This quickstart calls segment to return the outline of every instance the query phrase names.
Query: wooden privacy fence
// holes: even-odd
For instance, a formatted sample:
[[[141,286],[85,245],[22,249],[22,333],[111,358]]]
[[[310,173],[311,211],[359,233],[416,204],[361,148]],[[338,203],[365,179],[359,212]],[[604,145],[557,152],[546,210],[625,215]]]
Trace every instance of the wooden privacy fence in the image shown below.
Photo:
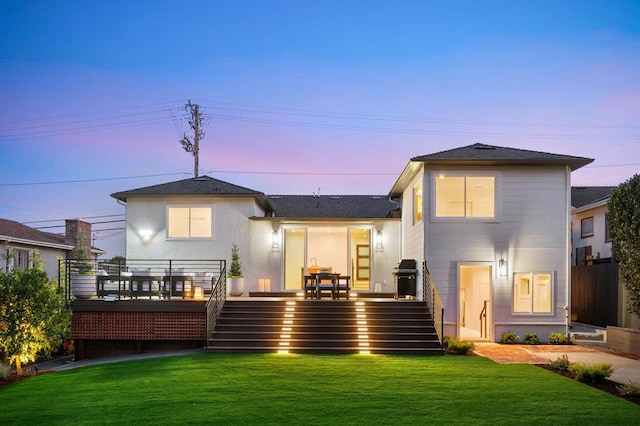
[[[618,265],[613,263],[573,266],[571,272],[571,320],[576,322],[603,327],[610,326],[618,326]]]

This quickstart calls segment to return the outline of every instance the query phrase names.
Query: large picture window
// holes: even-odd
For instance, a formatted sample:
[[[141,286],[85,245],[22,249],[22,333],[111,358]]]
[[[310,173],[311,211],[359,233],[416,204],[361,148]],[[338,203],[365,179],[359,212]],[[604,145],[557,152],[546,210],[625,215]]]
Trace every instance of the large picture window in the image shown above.
[[[552,305],[552,275],[547,273],[516,273],[514,276],[514,313],[552,313],[551,307]]]
[[[496,218],[496,177],[492,175],[457,175],[435,174],[434,179],[435,208],[434,214],[436,218]]]
[[[211,206],[183,207],[171,206],[167,208],[168,238],[212,238],[212,212],[213,210]]]

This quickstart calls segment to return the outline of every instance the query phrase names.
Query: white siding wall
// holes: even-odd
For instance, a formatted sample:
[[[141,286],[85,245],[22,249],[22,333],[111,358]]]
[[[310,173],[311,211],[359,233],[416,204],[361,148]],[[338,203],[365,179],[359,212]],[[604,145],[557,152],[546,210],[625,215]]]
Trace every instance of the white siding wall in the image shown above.
[[[252,198],[217,198],[195,197],[190,199],[180,198],[132,198],[128,200],[127,207],[126,253],[127,259],[226,259],[229,263],[231,255],[231,247],[234,242],[238,245],[242,263],[246,266],[250,263],[250,246],[251,236],[248,218],[256,213],[256,204]],[[198,240],[167,240],[166,205],[211,205],[213,209],[213,238]],[[141,230],[152,230],[151,242],[145,244],[139,234]]]
[[[429,192],[428,183],[423,181],[424,175],[421,171],[412,181],[408,188],[405,189],[402,198],[402,248],[401,255],[402,259],[415,259],[419,266],[424,259],[425,247],[424,221],[428,220],[427,204],[426,203],[429,196]],[[414,206],[413,191],[413,187],[422,180],[423,182],[423,221],[414,225],[413,210]]]
[[[608,258],[612,256],[612,250],[611,241],[605,242],[605,215],[608,211],[607,204],[573,214],[572,219],[572,238],[573,244],[572,265],[576,265],[576,254],[575,249],[579,247],[592,246],[592,254],[594,258]],[[581,238],[581,220],[589,217],[594,217],[594,235],[590,237]]]
[[[567,195],[570,187],[565,167],[502,167],[492,169],[474,168],[445,169],[467,171],[487,170],[499,172],[497,202],[498,222],[491,223],[465,222],[436,222],[429,220],[431,197],[425,194],[425,215],[428,221],[425,228],[426,250],[426,259],[445,306],[445,318],[448,333],[454,333],[457,320],[458,282],[457,271],[459,262],[493,262],[497,271],[497,261],[502,257],[508,261],[508,277],[493,276],[493,318],[496,325],[494,336],[498,339],[503,329],[535,331],[529,325],[540,324],[564,327],[568,277],[567,264],[568,214]],[[552,315],[513,315],[513,272],[552,272],[554,281]],[[425,193],[431,190],[431,170],[425,173]]]
[[[387,221],[377,224],[378,229],[382,230],[383,238],[383,251],[375,251],[375,242],[372,248],[371,279],[372,287],[377,283],[380,283],[383,292],[394,292],[395,290],[393,271],[397,266],[400,260],[401,250],[401,223],[399,219],[392,221]],[[374,230],[374,240],[375,238],[375,228]]]

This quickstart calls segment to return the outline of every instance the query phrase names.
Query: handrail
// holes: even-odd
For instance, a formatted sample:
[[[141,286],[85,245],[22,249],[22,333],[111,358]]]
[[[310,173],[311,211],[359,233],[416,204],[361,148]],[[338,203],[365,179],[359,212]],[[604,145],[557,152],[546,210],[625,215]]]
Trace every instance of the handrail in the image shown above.
[[[441,345],[443,345],[444,329],[444,307],[434,281],[428,269],[426,260],[424,261],[422,270],[423,274],[422,285],[423,295],[423,299],[426,303],[432,315],[437,336]]]
[[[483,304],[483,308],[480,313],[479,315],[480,325],[480,332],[481,336],[479,337],[484,337],[486,338],[488,336],[487,331],[487,306],[489,302],[488,300],[485,300]],[[484,329],[484,334],[483,332]]]
[[[217,321],[223,306],[226,299],[226,262],[223,260],[222,272],[218,278],[217,282],[213,283],[214,278],[212,278],[212,292],[206,304],[207,338],[206,336],[207,341],[211,337],[217,323]]]
[[[96,293],[100,298],[106,294],[115,296],[119,299],[131,296],[131,279],[132,275],[159,277],[159,284],[162,289],[162,296],[172,298],[173,292],[172,278],[183,276],[194,277],[190,280],[192,293],[197,287],[202,287],[204,293],[208,296],[213,290],[213,285],[222,277],[226,277],[226,261],[210,259],[122,259],[115,262],[92,259],[60,259],[58,267],[58,278],[59,286],[63,288],[67,300],[72,298],[72,275],[84,270],[96,274]],[[188,285],[183,283],[183,292],[188,291]],[[100,287],[101,292],[97,292]]]

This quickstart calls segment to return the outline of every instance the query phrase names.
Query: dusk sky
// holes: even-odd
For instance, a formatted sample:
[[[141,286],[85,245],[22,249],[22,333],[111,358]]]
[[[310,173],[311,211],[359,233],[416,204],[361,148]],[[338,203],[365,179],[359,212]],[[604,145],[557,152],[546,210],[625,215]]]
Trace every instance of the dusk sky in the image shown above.
[[[123,219],[124,209],[110,193],[192,177],[193,157],[178,142],[189,129],[183,105],[189,100],[201,106],[206,132],[200,151],[200,173],[271,194],[386,194],[411,157],[478,143],[595,158],[595,162],[573,173],[573,185],[618,185],[640,171],[640,2],[611,0],[551,1],[284,1],[73,1],[1,0],[0,5],[0,218],[15,220],[35,227],[61,225],[63,219],[80,217],[94,223]],[[96,224],[95,245],[108,251],[107,257],[124,254],[123,222]],[[62,232],[64,228],[44,228],[51,232]]]

